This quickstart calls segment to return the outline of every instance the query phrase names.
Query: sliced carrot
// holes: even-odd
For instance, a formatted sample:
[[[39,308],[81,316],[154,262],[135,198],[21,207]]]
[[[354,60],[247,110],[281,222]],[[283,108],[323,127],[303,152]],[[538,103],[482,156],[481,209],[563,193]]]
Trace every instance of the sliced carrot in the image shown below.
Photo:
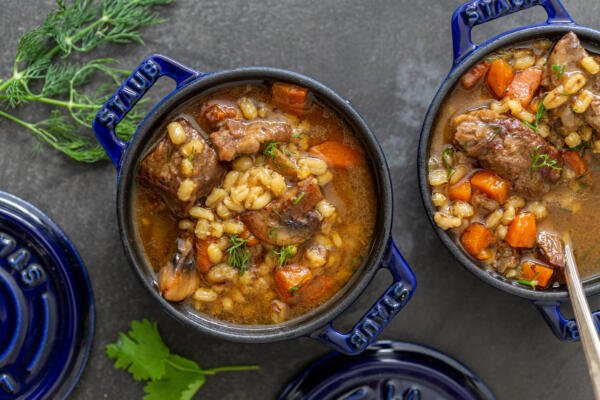
[[[537,230],[536,219],[533,213],[529,212],[522,212],[517,215],[509,225],[505,239],[508,244],[514,248],[531,248],[535,247],[537,234]]]
[[[285,300],[293,296],[297,295],[299,290],[305,285],[309,283],[312,278],[312,272],[308,267],[295,264],[290,264],[278,269],[274,274],[274,278],[277,290],[281,298]]]
[[[274,103],[279,107],[285,111],[295,115],[301,115],[308,109],[309,103],[309,90],[306,88],[282,82],[275,82],[272,86],[272,98]]]
[[[460,240],[462,245],[469,254],[477,258],[485,258],[482,252],[495,241],[495,237],[491,230],[490,230],[480,223],[472,223],[462,233]]]
[[[492,91],[498,98],[502,98],[505,94],[506,90],[514,77],[514,71],[512,66],[508,62],[501,58],[498,58],[491,63],[487,76],[487,83]]]
[[[520,278],[529,281],[537,281],[536,287],[544,288],[548,286],[554,273],[554,269],[529,261],[527,261],[522,264],[522,268]]]
[[[485,61],[481,61],[473,67],[467,72],[462,76],[460,81],[462,86],[466,89],[470,89],[474,87],[483,78],[490,67],[490,64]]]
[[[246,239],[246,245],[250,247],[254,246],[260,243],[260,241],[251,233],[249,229],[245,226],[243,231],[239,235],[242,239]]]
[[[213,264],[210,260],[208,256],[208,248],[210,244],[216,242],[216,239],[212,238],[205,239],[196,241],[196,261],[197,269],[202,273],[207,273]]]
[[[303,287],[299,297],[299,301],[306,306],[314,306],[322,303],[331,297],[335,292],[336,287],[333,278],[327,275],[320,275],[312,280],[312,281]]]
[[[574,172],[575,172],[578,177],[582,175],[589,170],[586,162],[581,156],[579,152],[575,151],[566,151],[562,153],[563,159]]]
[[[519,101],[523,107],[528,107],[540,85],[542,77],[542,69],[539,67],[530,67],[528,68],[517,72],[507,89],[506,96]]]
[[[453,200],[461,200],[467,202],[471,200],[472,193],[472,189],[471,184],[468,179],[466,179],[453,185],[448,186],[447,192],[450,199]]]
[[[472,186],[484,193],[489,197],[497,201],[502,205],[508,197],[510,184],[505,180],[491,172],[483,170],[476,173],[471,177],[470,182]]]
[[[341,142],[335,141],[326,141],[310,148],[309,152],[323,159],[331,166],[335,168],[343,168],[347,169],[362,165],[365,161],[364,157],[361,152]]]

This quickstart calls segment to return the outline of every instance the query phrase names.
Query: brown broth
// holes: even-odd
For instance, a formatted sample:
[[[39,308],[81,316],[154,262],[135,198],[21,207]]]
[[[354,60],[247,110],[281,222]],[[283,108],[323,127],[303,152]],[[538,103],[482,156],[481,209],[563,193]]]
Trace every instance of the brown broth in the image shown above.
[[[324,303],[342,288],[362,264],[363,259],[368,251],[373,233],[377,210],[374,184],[368,162],[348,169],[330,168],[334,178],[322,190],[325,199],[337,209],[337,219],[329,229],[338,233],[342,240],[342,245],[328,247],[327,262],[323,267],[312,268],[313,279],[285,302],[289,310],[284,320],[293,319]],[[283,321],[273,321],[272,314],[275,299],[280,301],[273,277],[276,267],[262,265],[268,263],[264,261],[252,265],[247,272],[237,275],[233,280],[220,284],[212,283],[202,273],[200,287],[218,292],[217,300],[206,302],[186,300],[200,312],[216,318],[239,324],[270,324]],[[175,241],[182,231],[177,228],[178,221],[156,195],[146,187],[137,185],[135,206],[138,230],[148,259],[156,272],[169,261],[175,248]],[[329,140],[340,141],[360,150],[360,145],[348,128],[333,112],[314,100],[312,106],[299,120],[307,120],[311,127],[307,137],[310,146]],[[270,93],[268,85],[247,85],[219,91],[194,101],[182,111],[194,117],[203,131],[210,132],[209,127],[200,112],[202,103],[210,101],[228,102],[234,106],[241,95],[249,98],[260,104],[270,102]],[[315,238],[298,247],[298,253],[293,259],[303,263],[302,254]],[[292,121],[296,121],[292,116],[286,115]],[[294,184],[288,180],[288,187]],[[281,112],[274,108],[276,114]]]

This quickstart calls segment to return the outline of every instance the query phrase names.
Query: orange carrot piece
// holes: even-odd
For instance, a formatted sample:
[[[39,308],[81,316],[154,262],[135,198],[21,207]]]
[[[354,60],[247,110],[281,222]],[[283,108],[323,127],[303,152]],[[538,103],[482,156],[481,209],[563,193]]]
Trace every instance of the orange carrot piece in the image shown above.
[[[505,239],[508,244],[514,248],[531,248],[535,247],[537,234],[537,230],[536,219],[533,213],[529,212],[522,212],[517,215],[509,225]]]
[[[448,186],[447,190],[449,198],[452,200],[459,200],[467,202],[471,200],[472,193],[472,189],[471,184],[468,179],[466,179],[453,185]]]
[[[274,274],[274,278],[277,290],[281,298],[285,300],[293,296],[297,295],[299,290],[305,285],[309,283],[312,278],[312,272],[308,267],[295,264],[290,264],[278,269]]]
[[[490,230],[480,223],[472,223],[462,233],[460,240],[462,245],[468,253],[474,257],[480,258],[483,251],[495,241],[495,237],[491,230]]]
[[[530,67],[528,68],[517,72],[507,89],[506,96],[519,101],[523,107],[528,107],[540,85],[542,77],[542,69],[539,67]]]
[[[295,115],[301,115],[306,111],[309,105],[309,90],[306,88],[282,82],[275,82],[272,86],[272,98],[274,103],[279,107],[285,111]]]
[[[464,89],[470,89],[474,87],[485,75],[490,68],[490,64],[485,61],[481,61],[473,67],[461,77],[460,82]]]
[[[498,98],[502,98],[505,94],[506,90],[514,77],[514,71],[512,66],[508,62],[501,58],[498,58],[491,63],[487,76],[487,83],[492,91]]]
[[[576,174],[578,176],[582,175],[588,171],[588,167],[586,162],[577,151],[565,151],[562,155],[564,160],[568,165]]]
[[[320,275],[315,278],[309,283],[303,287],[299,297],[299,301],[306,306],[314,306],[322,303],[333,295],[335,292],[336,287],[333,278],[327,275]]]
[[[554,273],[554,269],[552,268],[535,263],[533,262],[527,261],[522,264],[522,269],[521,273],[520,278],[529,281],[536,280],[537,284],[536,287],[544,288],[548,286]]]
[[[196,241],[196,261],[197,269],[202,273],[207,273],[212,265],[213,265],[208,256],[208,246],[212,243],[216,242],[216,240],[212,238],[206,238],[208,239],[200,240]]]
[[[340,168],[347,169],[362,165],[365,161],[363,154],[359,151],[343,143],[336,141],[326,141],[310,148],[309,152],[323,159],[331,166],[335,168]]]
[[[492,173],[493,172],[483,170],[476,173],[471,177],[470,182],[472,186],[484,193],[489,197],[497,201],[502,205],[508,197],[509,191],[509,182]]]

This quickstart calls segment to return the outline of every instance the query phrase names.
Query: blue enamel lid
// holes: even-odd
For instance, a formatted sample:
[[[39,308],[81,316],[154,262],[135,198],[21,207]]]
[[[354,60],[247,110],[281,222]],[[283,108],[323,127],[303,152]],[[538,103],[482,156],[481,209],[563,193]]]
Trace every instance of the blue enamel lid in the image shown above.
[[[93,338],[94,316],[93,297],[86,270],[74,248],[60,228],[38,209],[18,198],[0,191],[0,399],[63,399],[70,393],[80,376],[86,364]]]
[[[346,356],[339,353],[331,353],[311,365],[288,385],[279,399],[284,400],[401,400],[428,400],[432,399],[463,400],[491,400],[495,398],[491,391],[477,376],[461,363],[438,351],[424,346],[405,342],[379,341],[357,356]]]

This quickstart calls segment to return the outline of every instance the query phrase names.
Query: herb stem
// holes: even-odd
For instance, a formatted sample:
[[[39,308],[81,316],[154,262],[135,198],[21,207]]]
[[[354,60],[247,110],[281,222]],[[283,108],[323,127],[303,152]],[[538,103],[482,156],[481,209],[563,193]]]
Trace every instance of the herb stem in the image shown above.
[[[230,366],[220,367],[204,370],[202,370],[204,374],[209,375],[214,375],[221,372],[245,371],[255,370],[259,370],[259,366],[255,365],[251,365],[247,366]]]
[[[23,96],[22,99],[26,101],[33,101],[63,107],[70,109],[98,109],[100,106],[92,104],[75,103],[68,101],[64,101],[52,98],[41,96],[30,95],[28,96]],[[9,99],[9,96],[5,95],[0,95],[0,99]]]

